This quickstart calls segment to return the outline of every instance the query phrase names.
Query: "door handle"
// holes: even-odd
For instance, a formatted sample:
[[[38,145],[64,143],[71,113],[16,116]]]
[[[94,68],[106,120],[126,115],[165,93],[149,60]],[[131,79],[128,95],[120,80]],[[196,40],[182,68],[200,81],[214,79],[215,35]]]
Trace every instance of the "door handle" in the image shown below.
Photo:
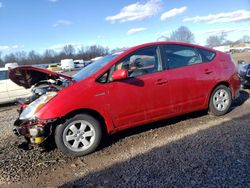
[[[214,71],[207,69],[203,72],[208,75],[212,73]]]
[[[163,85],[168,83],[168,81],[163,79],[159,79],[156,81],[156,85]]]

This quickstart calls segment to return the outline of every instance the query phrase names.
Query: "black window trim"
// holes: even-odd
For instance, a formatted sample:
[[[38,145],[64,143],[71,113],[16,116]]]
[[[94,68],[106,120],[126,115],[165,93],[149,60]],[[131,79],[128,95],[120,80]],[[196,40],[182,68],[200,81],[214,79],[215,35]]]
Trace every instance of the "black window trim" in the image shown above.
[[[214,60],[217,55],[216,51],[214,51],[207,49],[197,47],[196,50],[197,48],[197,50],[200,54],[202,58],[203,63],[208,63]],[[205,56],[204,58],[205,55],[200,51],[203,50],[209,51],[215,54],[214,55],[214,56],[211,60],[207,61],[206,60]]]

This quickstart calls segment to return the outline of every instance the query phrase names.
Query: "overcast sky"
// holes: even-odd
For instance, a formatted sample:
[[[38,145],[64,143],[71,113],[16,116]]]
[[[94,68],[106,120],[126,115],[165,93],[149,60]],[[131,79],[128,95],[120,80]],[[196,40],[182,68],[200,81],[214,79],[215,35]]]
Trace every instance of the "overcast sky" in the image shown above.
[[[47,0],[0,0],[0,49],[4,54],[16,51],[28,51],[33,49],[41,53],[46,49],[51,49],[60,50],[63,45],[72,44],[76,47],[98,44],[111,48],[122,47],[127,47],[151,41],[155,41],[162,35],[169,36],[171,31],[175,30],[182,25],[186,26],[195,34],[196,42],[201,45],[205,45],[206,38],[210,35],[218,34],[223,31],[227,33],[229,40],[236,40],[245,35],[250,35],[250,0],[147,0]]]

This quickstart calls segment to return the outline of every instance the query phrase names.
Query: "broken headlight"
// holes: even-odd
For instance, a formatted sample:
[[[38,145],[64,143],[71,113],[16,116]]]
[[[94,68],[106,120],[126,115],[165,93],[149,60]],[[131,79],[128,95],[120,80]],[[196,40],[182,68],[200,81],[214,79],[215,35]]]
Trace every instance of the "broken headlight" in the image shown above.
[[[24,109],[20,115],[19,119],[22,120],[31,119],[34,115],[37,112],[47,103],[58,94],[55,92],[49,92],[45,94],[40,97],[31,103]]]

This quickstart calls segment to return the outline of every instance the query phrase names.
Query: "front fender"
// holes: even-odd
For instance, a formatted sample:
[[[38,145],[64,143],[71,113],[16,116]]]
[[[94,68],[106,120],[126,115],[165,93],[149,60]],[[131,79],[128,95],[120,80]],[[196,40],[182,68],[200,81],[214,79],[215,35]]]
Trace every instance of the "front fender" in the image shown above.
[[[60,92],[58,92],[58,95],[47,103],[44,107],[39,110],[35,115],[36,118],[46,121],[46,120],[57,119],[65,117],[69,114],[76,111],[86,110],[87,111],[94,111],[98,113],[104,120],[107,128],[107,132],[110,133],[114,131],[114,127],[112,119],[108,110],[108,104],[106,104],[106,100],[107,101],[105,96],[97,97],[92,93],[86,92],[78,92],[82,90],[73,88],[75,90],[70,90],[66,91],[67,89]]]

